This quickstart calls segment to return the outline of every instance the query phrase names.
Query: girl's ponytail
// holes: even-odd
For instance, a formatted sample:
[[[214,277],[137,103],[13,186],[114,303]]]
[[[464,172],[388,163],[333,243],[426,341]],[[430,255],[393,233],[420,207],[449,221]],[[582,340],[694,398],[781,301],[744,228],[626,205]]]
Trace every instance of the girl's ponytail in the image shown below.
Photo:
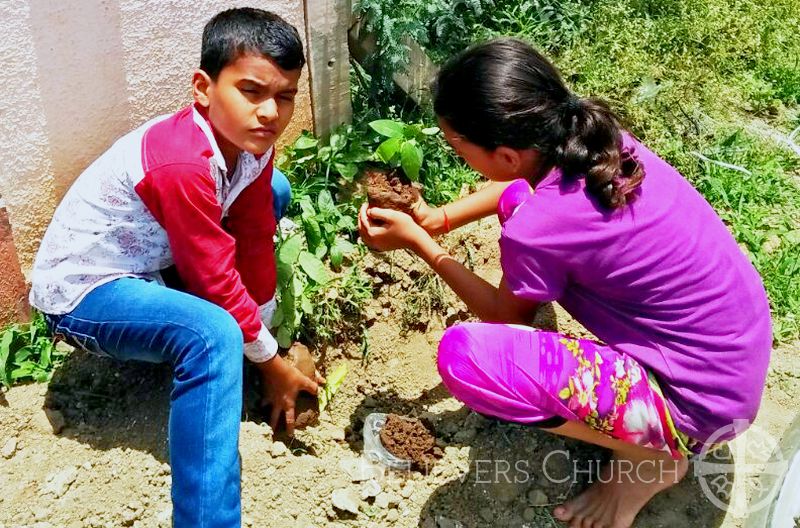
[[[631,201],[631,194],[640,184],[644,177],[642,169],[630,153],[622,151],[622,128],[616,116],[603,101],[591,98],[582,99],[570,94],[560,106],[563,117],[564,138],[560,144],[556,145],[553,154],[553,164],[561,169],[565,178],[570,179],[584,175],[588,192],[593,196],[606,208],[615,209]]]
[[[644,176],[642,169],[629,152],[622,151],[622,128],[618,119],[605,103],[594,98],[580,99],[569,92],[555,67],[537,51],[522,41],[510,38],[500,38],[474,46],[454,58],[441,68],[434,85],[434,111],[469,142],[490,150],[503,146],[520,149],[535,148],[540,152],[543,162],[540,173],[533,178],[541,177],[554,166],[560,168],[566,182],[584,176],[588,192],[603,206],[610,209],[621,207],[633,199],[632,193],[640,184]]]

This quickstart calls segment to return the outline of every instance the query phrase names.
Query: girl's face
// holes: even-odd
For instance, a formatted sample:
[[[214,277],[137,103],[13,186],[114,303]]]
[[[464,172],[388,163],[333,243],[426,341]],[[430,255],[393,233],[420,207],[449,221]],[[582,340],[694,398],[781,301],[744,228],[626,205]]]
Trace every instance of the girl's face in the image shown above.
[[[521,150],[503,146],[498,147],[492,151],[473,143],[457,132],[443,119],[438,118],[439,126],[447,141],[459,156],[464,159],[470,167],[491,181],[510,181],[520,178],[529,178],[534,172],[537,166],[538,154],[534,149],[525,149]]]

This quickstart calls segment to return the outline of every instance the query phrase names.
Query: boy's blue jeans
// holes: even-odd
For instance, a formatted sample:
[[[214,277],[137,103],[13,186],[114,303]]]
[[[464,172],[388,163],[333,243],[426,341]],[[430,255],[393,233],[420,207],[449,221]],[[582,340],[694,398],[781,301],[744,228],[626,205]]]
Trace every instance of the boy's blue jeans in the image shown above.
[[[93,289],[73,311],[65,315],[44,315],[51,332],[62,336],[69,342],[92,353],[125,361],[134,360],[171,364],[173,372],[169,426],[169,453],[172,477],[173,526],[177,528],[238,528],[241,524],[240,491],[240,467],[238,440],[242,403],[243,336],[238,324],[228,312],[214,304],[189,294],[141,279],[121,278]],[[276,169],[273,178],[273,203],[277,220],[284,214],[291,198],[290,182]]]
[[[243,335],[235,319],[224,309],[192,295],[141,279],[121,278],[93,289],[73,311],[65,315],[44,315],[53,334],[64,336],[69,342],[90,352],[124,361],[135,360],[171,364],[173,372],[169,426],[169,453],[172,475],[173,527],[240,527],[240,469],[238,439],[242,402]]]

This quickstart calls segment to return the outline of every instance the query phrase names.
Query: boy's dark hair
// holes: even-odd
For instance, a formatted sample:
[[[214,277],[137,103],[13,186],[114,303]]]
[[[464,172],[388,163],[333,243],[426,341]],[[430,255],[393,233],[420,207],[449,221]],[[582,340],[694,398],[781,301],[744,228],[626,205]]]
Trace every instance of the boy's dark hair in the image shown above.
[[[235,8],[218,13],[206,25],[203,32],[200,68],[207,73],[212,80],[216,80],[221,70],[241,56],[250,53],[261,55],[275,61],[279,67],[285,70],[295,70],[303,67],[305,63],[302,43],[296,29],[276,14],[256,8]]]
[[[633,199],[632,192],[639,186],[644,176],[641,166],[621,152],[622,128],[617,117],[603,101],[592,98],[581,99],[568,91],[555,67],[542,55],[523,41],[510,38],[500,38],[473,46],[455,57],[442,67],[433,86],[435,112],[457,132],[473,143],[490,150],[503,146],[519,149],[535,148],[543,155],[544,163],[539,178],[554,166],[561,168],[566,182],[584,175],[588,192],[604,207],[615,210]]]

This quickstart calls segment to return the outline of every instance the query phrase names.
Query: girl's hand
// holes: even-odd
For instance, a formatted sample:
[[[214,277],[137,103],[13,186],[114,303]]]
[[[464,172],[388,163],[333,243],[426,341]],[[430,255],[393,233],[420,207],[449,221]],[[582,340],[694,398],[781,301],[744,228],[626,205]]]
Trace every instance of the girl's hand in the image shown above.
[[[412,211],[412,215],[415,221],[432,236],[441,234],[446,231],[444,219],[444,213],[441,207],[438,208],[430,206],[421,198],[415,205]]]
[[[359,230],[362,238],[367,246],[375,250],[382,251],[398,249],[415,249],[422,240],[429,237],[428,233],[407,214],[391,209],[370,208],[366,203],[361,208],[359,214]]]
[[[276,431],[281,414],[285,414],[286,431],[289,436],[293,435],[294,431],[296,398],[301,390],[317,396],[318,384],[324,380],[317,372],[317,382],[305,376],[305,375],[278,355],[270,360],[257,364],[262,380],[262,387],[264,387],[264,400],[272,405],[272,414],[270,420],[270,426]]]

